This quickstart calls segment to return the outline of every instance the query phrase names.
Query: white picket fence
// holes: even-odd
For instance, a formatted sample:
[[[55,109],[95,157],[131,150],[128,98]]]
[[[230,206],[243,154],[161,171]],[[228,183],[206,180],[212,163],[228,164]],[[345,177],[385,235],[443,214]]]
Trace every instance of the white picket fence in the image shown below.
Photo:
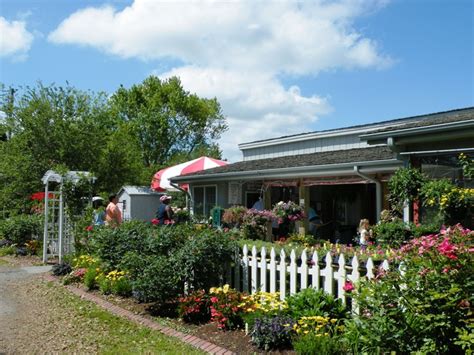
[[[294,294],[301,290],[311,287],[317,289],[323,289],[327,293],[341,299],[343,303],[347,304],[349,296],[343,288],[347,280],[355,283],[362,277],[373,278],[376,273],[376,267],[371,257],[364,263],[360,263],[357,255],[353,257],[350,264],[348,265],[343,254],[339,254],[335,263],[329,251],[321,263],[317,250],[311,256],[304,250],[299,258],[294,249],[290,252],[289,261],[283,248],[278,257],[273,246],[268,256],[265,246],[261,248],[260,253],[254,245],[250,254],[247,245],[243,245],[242,252],[239,256],[240,261],[233,270],[233,287],[238,290],[248,292],[252,294],[258,291],[273,292],[279,292],[282,300],[289,294]],[[389,269],[389,262],[385,259],[380,265],[385,271]],[[352,308],[357,312],[357,305],[352,302]]]

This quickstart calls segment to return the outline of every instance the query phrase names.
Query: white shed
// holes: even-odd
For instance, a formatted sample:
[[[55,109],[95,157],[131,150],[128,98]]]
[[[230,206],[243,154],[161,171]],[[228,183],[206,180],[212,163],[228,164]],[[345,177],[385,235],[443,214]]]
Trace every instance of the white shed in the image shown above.
[[[118,199],[118,207],[122,210],[123,220],[138,220],[149,221],[155,217],[155,214],[160,204],[160,196],[164,193],[159,193],[152,190],[146,186],[123,186],[117,195]]]

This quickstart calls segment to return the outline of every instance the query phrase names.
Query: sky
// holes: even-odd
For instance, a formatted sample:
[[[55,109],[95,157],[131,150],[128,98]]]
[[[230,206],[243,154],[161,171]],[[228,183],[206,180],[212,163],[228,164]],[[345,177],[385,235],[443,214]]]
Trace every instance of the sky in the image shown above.
[[[44,84],[70,85],[83,90],[114,92],[121,85],[128,87],[140,83],[151,74],[163,79],[173,76],[179,76],[185,89],[202,97],[217,98],[230,128],[219,141],[224,157],[232,162],[241,160],[240,143],[300,133],[330,129],[474,106],[474,0],[308,0],[304,1],[212,0],[93,0],[0,0],[0,82],[8,86],[31,86],[40,81]]]

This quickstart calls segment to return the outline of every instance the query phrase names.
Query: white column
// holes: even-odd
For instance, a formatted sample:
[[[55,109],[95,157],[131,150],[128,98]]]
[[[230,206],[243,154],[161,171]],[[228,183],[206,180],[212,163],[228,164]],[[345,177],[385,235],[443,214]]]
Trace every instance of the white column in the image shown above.
[[[47,182],[46,181],[45,188],[44,209],[44,225],[43,246],[43,263],[46,263],[47,259],[47,252],[48,244],[47,246],[48,234],[48,227],[49,199],[49,191],[48,187],[49,183]]]

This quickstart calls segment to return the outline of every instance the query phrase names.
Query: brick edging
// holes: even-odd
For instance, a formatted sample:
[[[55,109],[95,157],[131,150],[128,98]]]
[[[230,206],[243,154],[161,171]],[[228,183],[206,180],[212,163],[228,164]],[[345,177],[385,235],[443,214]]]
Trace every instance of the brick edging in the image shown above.
[[[133,322],[154,330],[156,330],[167,336],[174,337],[185,343],[202,350],[210,354],[229,355],[236,354],[229,350],[207,341],[192,335],[183,333],[157,323],[149,319],[122,308],[107,301],[97,296],[71,285],[67,285],[66,288],[73,293],[81,297],[81,299],[85,299],[94,303],[113,314],[120,317],[125,318]],[[57,278],[51,275],[43,275],[44,279],[48,281],[57,282]]]

